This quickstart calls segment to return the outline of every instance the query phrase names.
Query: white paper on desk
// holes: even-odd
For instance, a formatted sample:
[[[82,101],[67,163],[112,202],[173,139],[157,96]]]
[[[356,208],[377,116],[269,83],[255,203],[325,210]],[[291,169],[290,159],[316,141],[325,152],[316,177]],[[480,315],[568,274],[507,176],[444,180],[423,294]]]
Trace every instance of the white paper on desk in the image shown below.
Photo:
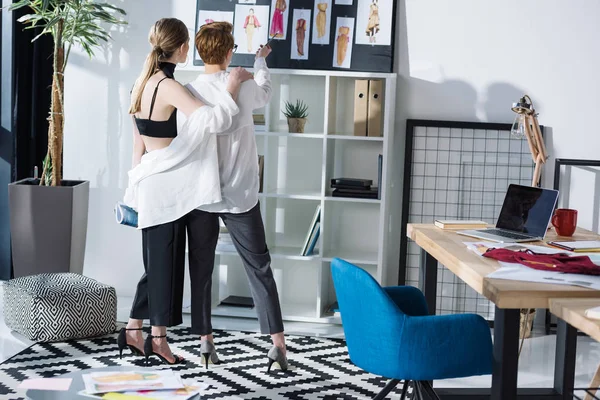
[[[584,287],[596,290],[600,290],[600,276],[596,276],[580,274],[570,274],[557,272],[538,270],[520,264],[514,263],[498,262],[502,266],[485,277],[487,278],[542,283],[567,285]],[[535,252],[548,254],[569,253],[563,250],[539,246],[518,244]],[[467,247],[478,254],[475,250],[475,245],[480,244],[492,248],[501,248],[510,246],[515,244],[506,244],[490,242],[467,242]],[[600,265],[600,256],[596,255],[585,254],[595,263]]]

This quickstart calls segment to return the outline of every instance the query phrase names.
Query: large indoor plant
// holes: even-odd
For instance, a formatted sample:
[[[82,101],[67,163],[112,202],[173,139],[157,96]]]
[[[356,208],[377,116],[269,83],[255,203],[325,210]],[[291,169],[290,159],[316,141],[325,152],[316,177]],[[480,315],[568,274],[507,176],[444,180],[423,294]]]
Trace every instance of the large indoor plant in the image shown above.
[[[95,50],[110,39],[109,31],[112,26],[126,23],[119,18],[126,13],[114,5],[87,0],[19,0],[7,7],[11,11],[27,7],[28,13],[17,20],[26,25],[26,29],[38,29],[39,33],[33,40],[48,34],[52,36],[54,44],[51,101],[48,119],[48,151],[44,161],[41,179],[27,179],[11,184],[9,188],[9,198],[14,277],[41,272],[82,272],[86,239],[89,192],[89,182],[62,180],[63,133],[65,120],[64,105],[64,77],[72,46],[80,47],[92,58]]]

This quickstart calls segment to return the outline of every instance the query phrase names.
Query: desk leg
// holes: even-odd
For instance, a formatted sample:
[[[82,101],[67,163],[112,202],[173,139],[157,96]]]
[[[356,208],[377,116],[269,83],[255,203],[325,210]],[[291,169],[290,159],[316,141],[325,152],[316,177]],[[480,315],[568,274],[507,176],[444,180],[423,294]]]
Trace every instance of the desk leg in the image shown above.
[[[520,309],[500,309],[496,306],[495,310],[494,333],[494,343],[493,352],[494,358],[492,382],[492,400],[496,400],[517,399],[518,352],[519,338]]]
[[[436,297],[437,283],[438,261],[423,249],[421,249],[420,270],[420,288],[424,294],[429,312],[432,316],[436,314]]]
[[[573,399],[569,395],[572,391],[574,387],[575,368],[576,362],[577,330],[562,319],[557,319],[556,350],[555,367],[554,388],[560,394],[562,399]]]

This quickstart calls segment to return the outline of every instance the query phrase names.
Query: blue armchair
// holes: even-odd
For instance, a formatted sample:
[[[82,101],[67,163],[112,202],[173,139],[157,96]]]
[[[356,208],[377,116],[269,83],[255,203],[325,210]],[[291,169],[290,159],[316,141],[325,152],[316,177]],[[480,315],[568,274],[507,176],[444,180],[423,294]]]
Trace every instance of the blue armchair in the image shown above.
[[[332,261],[332,274],[350,358],[353,363],[367,372],[392,379],[375,399],[382,399],[401,381],[405,381],[401,399],[405,398],[408,382],[412,383],[413,388],[422,399],[424,394],[437,399],[429,381],[489,374],[492,370],[493,355],[490,329],[486,321],[478,315],[469,314],[436,316],[429,315],[424,296],[419,289],[408,286],[387,287],[382,288],[370,274],[360,268],[338,258]]]

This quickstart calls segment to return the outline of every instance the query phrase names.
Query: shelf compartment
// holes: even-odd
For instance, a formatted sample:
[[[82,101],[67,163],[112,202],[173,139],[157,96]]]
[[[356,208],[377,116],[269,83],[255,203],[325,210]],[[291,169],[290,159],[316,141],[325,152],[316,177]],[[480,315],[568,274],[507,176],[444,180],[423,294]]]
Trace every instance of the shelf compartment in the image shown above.
[[[375,265],[379,265],[380,231],[380,207],[354,202],[338,202],[326,201],[324,205],[324,220],[322,226],[323,261],[330,261],[335,257],[340,258],[352,263]]]
[[[323,169],[324,140],[307,140],[297,137],[275,136],[265,136],[265,145],[260,150],[265,157],[263,181],[264,193],[271,193],[286,196],[297,193],[313,196],[318,195],[320,200]]]
[[[267,242],[270,247],[274,249],[285,249],[282,253],[288,257],[317,258],[321,248],[320,241],[320,237],[316,247],[316,254],[306,257],[300,256],[300,252],[310,229],[313,218],[317,207],[321,205],[321,201],[283,198],[266,198],[265,228],[267,233]],[[289,249],[293,249],[294,253],[290,253]]]
[[[284,320],[289,320],[301,322],[326,322],[319,319],[316,314],[316,310],[313,304],[295,303],[281,303],[282,315]],[[255,308],[249,308],[230,306],[223,306],[219,305],[212,308],[212,315],[216,316],[231,317],[253,318],[257,317]]]

